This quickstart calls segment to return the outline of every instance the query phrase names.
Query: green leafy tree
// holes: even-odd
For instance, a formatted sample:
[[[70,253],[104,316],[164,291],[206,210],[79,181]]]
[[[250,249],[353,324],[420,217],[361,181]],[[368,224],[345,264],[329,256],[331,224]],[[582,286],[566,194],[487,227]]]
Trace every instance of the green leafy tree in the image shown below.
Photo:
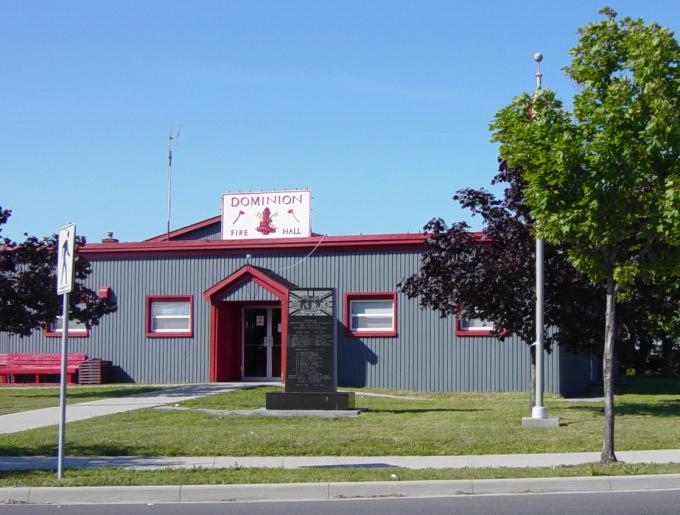
[[[654,274],[643,281],[638,278],[633,286],[622,290],[617,300],[617,324],[619,328],[619,338],[616,349],[619,366],[627,368],[634,367],[637,374],[656,373],[671,375],[673,370],[673,348],[680,332],[680,277],[667,274]]]
[[[507,167],[507,162],[500,160],[498,173],[492,181],[492,185],[504,185],[503,197],[498,198],[487,190],[466,188],[456,192],[453,199],[474,216],[482,217],[482,233],[471,233],[467,223],[459,222],[448,225],[441,218],[432,219],[423,229],[430,235],[417,272],[400,283],[399,287],[410,298],[418,298],[421,306],[435,309],[443,316],[453,314],[467,318],[480,318],[494,323],[496,337],[502,341],[509,335],[516,335],[527,344],[531,361],[529,393],[529,410],[535,405],[535,248],[532,234],[533,221],[525,201],[524,191],[526,186],[520,169]],[[564,249],[558,246],[545,245],[546,274],[545,323],[545,350],[550,351],[553,345],[562,345],[571,351],[594,355],[600,351],[599,334],[593,329],[601,324],[604,314],[600,301],[602,288],[591,284],[568,263]]]
[[[656,24],[630,18],[619,19],[613,10],[606,8],[601,11],[605,18],[579,30],[579,44],[571,50],[572,63],[564,70],[579,88],[573,99],[573,112],[567,111],[552,91],[544,89],[533,96],[524,94],[498,112],[491,126],[494,141],[499,142],[501,155],[512,166],[521,166],[527,183],[526,196],[535,221],[537,234],[551,243],[568,245],[570,262],[593,281],[605,285],[606,299],[603,363],[605,410],[602,463],[616,461],[614,446],[613,356],[616,331],[616,304],[619,291],[627,288],[636,280],[676,267],[678,236],[674,232],[680,225],[680,48],[672,32]]]
[[[56,257],[57,236],[52,236],[40,239],[29,235],[22,243],[17,243],[7,238],[0,238],[0,331],[26,336],[36,329],[41,329],[61,315],[62,305],[61,297],[56,294]],[[76,237],[76,254],[74,266],[74,288],[70,296],[70,313],[73,318],[89,326],[97,325],[100,318],[116,310],[116,305],[111,299],[100,299],[96,293],[82,283],[91,274],[91,265],[77,251],[78,247],[85,244],[85,238]],[[0,208],[0,227],[5,224],[11,215],[11,211]]]

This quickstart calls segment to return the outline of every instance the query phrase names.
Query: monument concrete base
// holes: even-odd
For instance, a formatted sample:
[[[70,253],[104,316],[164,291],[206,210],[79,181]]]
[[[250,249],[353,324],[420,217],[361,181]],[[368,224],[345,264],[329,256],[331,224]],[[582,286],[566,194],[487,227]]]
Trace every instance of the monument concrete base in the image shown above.
[[[266,408],[269,410],[350,410],[354,409],[354,392],[271,392],[266,394]]]
[[[555,427],[559,427],[559,417],[531,418],[533,417],[522,417],[522,426],[525,427],[551,428]]]

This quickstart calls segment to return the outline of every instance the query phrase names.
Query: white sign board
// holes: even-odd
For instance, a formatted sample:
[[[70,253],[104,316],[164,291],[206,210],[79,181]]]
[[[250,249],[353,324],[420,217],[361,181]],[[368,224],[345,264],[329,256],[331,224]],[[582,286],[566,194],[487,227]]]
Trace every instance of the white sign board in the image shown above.
[[[71,293],[73,286],[74,272],[73,274],[76,228],[75,224],[70,224],[61,228],[59,232],[58,247],[58,257],[56,274],[57,276],[57,294]]]
[[[227,193],[222,195],[222,238],[226,240],[247,239],[265,239],[311,237],[311,192],[307,190],[248,193]]]

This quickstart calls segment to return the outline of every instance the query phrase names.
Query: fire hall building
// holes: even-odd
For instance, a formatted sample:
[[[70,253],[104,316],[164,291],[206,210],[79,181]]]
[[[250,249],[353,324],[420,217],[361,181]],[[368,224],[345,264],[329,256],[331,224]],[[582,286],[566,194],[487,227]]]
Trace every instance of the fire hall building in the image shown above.
[[[266,193],[226,194],[222,197],[222,214],[141,242],[121,242],[113,240],[87,244],[79,251],[93,265],[88,286],[116,300],[118,311],[102,318],[97,326],[87,328],[73,321],[69,325],[69,351],[112,361],[115,381],[146,383],[169,383],[278,380],[285,376],[289,289],[294,288],[326,288],[334,290],[338,386],[430,391],[526,391],[530,378],[528,346],[514,335],[499,343],[483,321],[457,320],[420,307],[417,299],[410,299],[398,291],[397,283],[418,271],[427,236],[422,234],[396,234],[329,236],[311,232],[310,191]],[[572,396],[590,383],[591,361],[557,346],[545,359],[545,390]],[[59,319],[49,327],[24,338],[0,332],[0,353],[23,352],[58,352],[62,326]]]

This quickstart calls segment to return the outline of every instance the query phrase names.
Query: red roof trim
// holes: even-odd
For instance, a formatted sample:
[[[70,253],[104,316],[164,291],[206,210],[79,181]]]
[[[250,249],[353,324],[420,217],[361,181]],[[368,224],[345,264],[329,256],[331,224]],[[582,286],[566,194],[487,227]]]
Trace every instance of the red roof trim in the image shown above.
[[[174,230],[169,233],[170,239],[179,236],[189,233],[193,231],[201,229],[211,225],[221,223],[221,216],[219,215],[202,221]],[[144,240],[148,242],[155,241],[169,241],[166,233]]]
[[[105,243],[91,243],[79,248],[79,252],[88,255],[103,255],[107,256],[147,254],[152,253],[163,255],[169,254],[220,253],[232,251],[261,251],[282,250],[299,251],[310,250],[316,248],[331,251],[345,249],[353,251],[370,250],[382,250],[386,248],[402,249],[407,248],[420,249],[430,236],[428,234],[413,234],[362,235],[314,237],[267,240],[183,240]]]

